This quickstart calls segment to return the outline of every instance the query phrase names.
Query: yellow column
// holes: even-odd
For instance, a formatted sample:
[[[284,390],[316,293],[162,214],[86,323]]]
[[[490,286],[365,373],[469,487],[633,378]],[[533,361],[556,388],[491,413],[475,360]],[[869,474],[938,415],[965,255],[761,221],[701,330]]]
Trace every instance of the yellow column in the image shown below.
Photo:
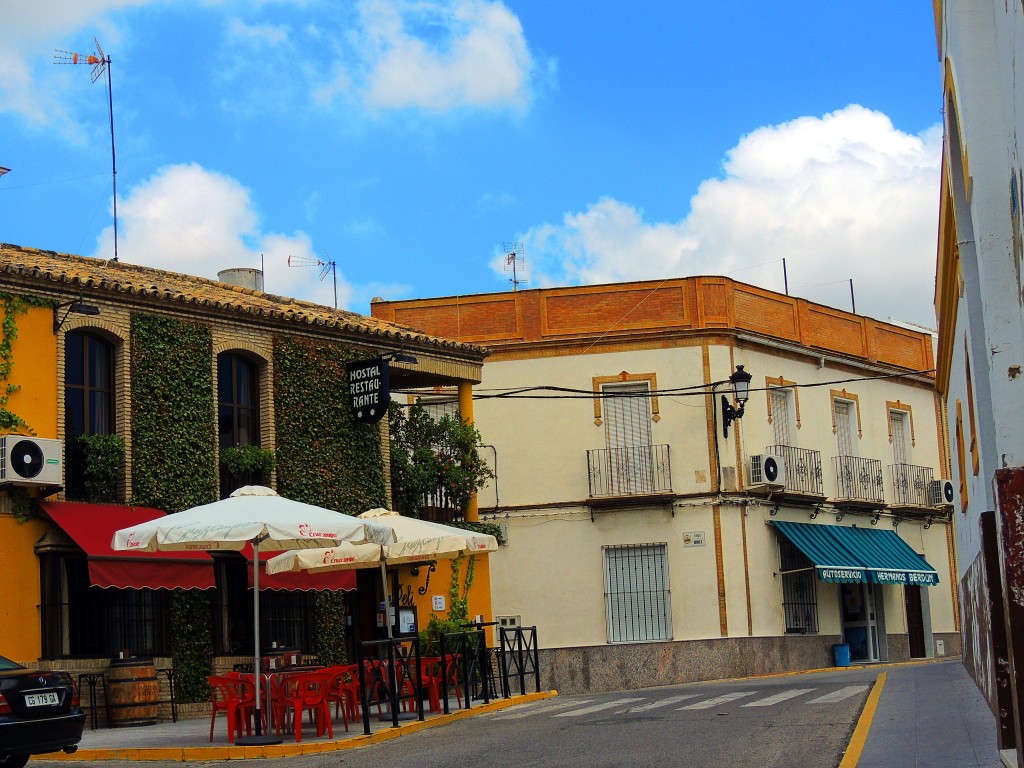
[[[459,409],[462,422],[470,425],[474,424],[473,415],[472,383],[467,381],[460,381],[458,387]],[[467,522],[479,522],[478,501],[475,490],[470,499],[466,512],[466,518]]]

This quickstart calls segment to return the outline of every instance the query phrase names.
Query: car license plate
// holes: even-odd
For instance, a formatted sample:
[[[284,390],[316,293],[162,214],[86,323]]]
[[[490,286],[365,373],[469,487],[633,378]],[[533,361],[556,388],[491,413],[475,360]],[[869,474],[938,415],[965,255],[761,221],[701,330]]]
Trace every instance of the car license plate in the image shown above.
[[[55,692],[48,692],[44,693],[26,694],[24,698],[26,707],[52,706],[59,704],[59,695]]]

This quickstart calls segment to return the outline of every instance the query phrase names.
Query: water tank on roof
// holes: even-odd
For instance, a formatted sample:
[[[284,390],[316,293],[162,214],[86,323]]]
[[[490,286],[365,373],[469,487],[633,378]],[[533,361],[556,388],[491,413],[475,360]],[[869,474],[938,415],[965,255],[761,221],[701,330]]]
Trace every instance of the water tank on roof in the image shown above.
[[[222,282],[231,285],[250,289],[258,291],[263,291],[263,274],[262,270],[253,268],[233,268],[218,271],[218,279]]]

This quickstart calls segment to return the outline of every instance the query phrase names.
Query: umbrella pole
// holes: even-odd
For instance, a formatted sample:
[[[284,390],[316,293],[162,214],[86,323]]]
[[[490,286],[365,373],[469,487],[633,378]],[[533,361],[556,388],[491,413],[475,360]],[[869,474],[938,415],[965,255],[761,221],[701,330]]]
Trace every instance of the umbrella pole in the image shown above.
[[[269,733],[265,735],[262,732],[261,693],[260,676],[261,678],[260,649],[259,576],[260,570],[259,549],[260,537],[252,540],[254,563],[253,562],[254,616],[254,653],[253,672],[255,687],[255,733],[252,737],[240,736],[235,741],[236,745],[264,745],[281,743],[281,739]]]
[[[260,656],[260,621],[259,588],[260,565],[259,554],[259,539],[255,538],[252,543],[254,556],[253,572],[254,598],[254,662],[253,669],[255,685],[255,732],[257,737],[262,735],[260,675],[261,671]]]
[[[383,556],[380,561],[380,566],[383,591],[383,595],[385,599],[385,621],[387,629],[387,636],[389,641],[393,641],[393,631],[390,616],[391,595],[389,593],[389,589],[386,571],[386,563]],[[396,614],[396,621],[398,616],[396,604],[395,608]]]

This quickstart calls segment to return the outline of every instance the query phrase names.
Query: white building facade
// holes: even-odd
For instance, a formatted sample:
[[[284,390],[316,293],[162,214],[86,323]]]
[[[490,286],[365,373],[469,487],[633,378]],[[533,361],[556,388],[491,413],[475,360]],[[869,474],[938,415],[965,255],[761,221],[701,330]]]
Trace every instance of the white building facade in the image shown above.
[[[543,684],[570,693],[829,666],[847,650],[853,661],[902,660],[960,653],[948,506],[934,493],[949,475],[943,419],[933,384],[931,336],[717,277],[670,280],[394,302],[374,302],[374,316],[492,348],[479,386],[474,391],[474,419],[495,460],[496,481],[479,493],[480,516],[506,525],[508,545],[490,559],[494,619],[538,628]],[[738,407],[729,380],[740,367],[752,377],[743,415],[725,426],[724,412]]]
[[[937,40],[943,85],[944,149],[936,289],[938,326],[937,386],[943,398],[953,445],[952,468],[965,664],[984,693],[997,720],[1000,747],[1018,750],[1018,760],[1024,759],[1021,748],[1024,711],[1021,702],[1024,662],[1024,533],[1018,518],[1024,499],[1024,433],[1020,409],[1024,396],[1024,286],[1021,275],[1024,258],[1024,165],[1019,137],[1024,136],[1024,14],[1021,4],[990,1],[935,2]]]

